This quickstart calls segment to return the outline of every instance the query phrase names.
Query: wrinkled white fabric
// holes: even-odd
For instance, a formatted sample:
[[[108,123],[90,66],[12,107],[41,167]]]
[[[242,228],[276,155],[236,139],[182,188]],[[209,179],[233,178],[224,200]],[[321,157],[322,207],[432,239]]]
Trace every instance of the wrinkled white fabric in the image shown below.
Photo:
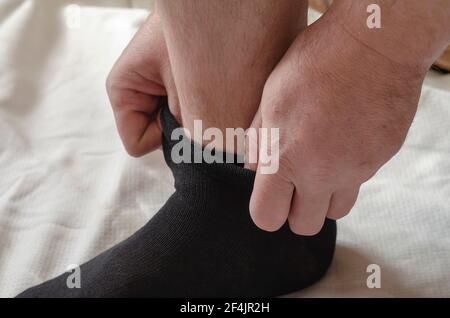
[[[127,237],[149,220],[172,192],[172,178],[163,161],[161,151],[139,159],[133,159],[126,155],[118,137],[104,86],[105,79],[112,65],[148,12],[130,7],[134,5],[147,5],[147,1],[103,0],[77,1],[82,11],[78,18],[69,0],[0,0],[0,297],[13,296],[25,289],[63,272],[72,264],[80,264]],[[352,215],[339,223],[338,244],[335,261],[328,275],[318,284],[293,296],[450,296],[450,77],[430,73],[423,91],[419,111],[404,148],[378,175],[364,186]],[[381,269],[381,289],[371,290],[366,285],[368,264],[378,264]]]

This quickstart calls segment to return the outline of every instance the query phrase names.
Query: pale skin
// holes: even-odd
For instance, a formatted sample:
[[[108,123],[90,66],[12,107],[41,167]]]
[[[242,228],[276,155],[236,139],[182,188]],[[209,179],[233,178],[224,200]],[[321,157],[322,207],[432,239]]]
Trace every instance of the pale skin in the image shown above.
[[[401,148],[416,111],[424,77],[431,64],[450,42],[450,2],[446,0],[423,1],[381,0],[338,0],[321,20],[306,29],[306,2],[294,0],[277,1],[167,0],[157,2],[157,14],[148,20],[114,67],[107,84],[119,131],[126,148],[131,155],[141,156],[159,147],[161,133],[157,119],[158,106],[156,96],[168,95],[172,111],[187,130],[192,128],[194,119],[202,119],[205,128],[280,127],[280,170],[274,175],[257,174],[250,206],[251,215],[256,225],[267,231],[277,231],[287,220],[293,232],[302,235],[313,235],[319,232],[326,218],[339,219],[349,213],[357,198],[360,186],[369,179]],[[366,27],[367,6],[373,2],[381,6],[383,29],[371,30]],[[259,171],[257,164],[247,166]]]

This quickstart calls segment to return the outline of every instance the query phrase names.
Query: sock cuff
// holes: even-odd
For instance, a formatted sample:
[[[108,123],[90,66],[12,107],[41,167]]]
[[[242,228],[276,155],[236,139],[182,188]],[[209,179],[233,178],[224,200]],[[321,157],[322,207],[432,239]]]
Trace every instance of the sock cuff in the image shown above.
[[[181,127],[175,118],[171,113],[166,101],[164,99],[161,114],[161,123],[163,135],[162,140],[164,156],[167,163],[174,175],[176,181],[186,179],[186,174],[190,178],[200,178],[203,180],[208,179],[235,187],[245,191],[251,193],[256,173],[243,167],[243,164],[233,163],[218,163],[217,162],[211,163],[204,162],[203,155],[200,163],[195,163],[194,153],[197,151],[203,151],[206,148],[191,140],[185,135],[179,140],[172,138],[172,132]],[[172,150],[177,146],[184,142],[184,147],[190,147],[190,155],[189,162],[184,162],[178,163],[174,162],[172,155]],[[215,152],[215,157],[227,158],[234,157],[236,163],[237,156],[233,154],[229,154],[222,152]]]

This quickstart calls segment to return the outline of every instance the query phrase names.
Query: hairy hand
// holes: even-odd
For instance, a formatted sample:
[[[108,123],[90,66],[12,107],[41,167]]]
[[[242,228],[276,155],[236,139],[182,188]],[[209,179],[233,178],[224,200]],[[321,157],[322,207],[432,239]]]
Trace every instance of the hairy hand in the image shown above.
[[[424,74],[400,65],[358,41],[337,25],[330,27],[323,18],[300,34],[288,52],[269,78],[265,87],[259,114],[254,123],[255,127],[280,128],[279,171],[275,174],[257,174],[250,206],[252,218],[260,228],[270,231],[278,230],[288,219],[291,230],[300,235],[314,235],[319,232],[326,218],[338,219],[346,215],[354,205],[361,185],[375,174],[380,167],[393,157],[402,146],[416,111]]]
[[[114,66],[107,80],[107,89],[114,113],[119,133],[126,149],[130,155],[140,157],[158,148],[161,143],[161,133],[158,116],[160,107],[159,102],[161,96],[165,96],[168,89],[173,86],[173,83],[167,49],[158,15],[153,13],[139,30]]]

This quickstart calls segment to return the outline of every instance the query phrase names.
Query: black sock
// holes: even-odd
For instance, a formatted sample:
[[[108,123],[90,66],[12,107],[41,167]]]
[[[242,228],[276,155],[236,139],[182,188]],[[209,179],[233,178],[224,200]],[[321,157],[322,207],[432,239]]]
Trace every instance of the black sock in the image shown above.
[[[129,238],[86,263],[80,267],[81,289],[71,289],[67,287],[68,273],[21,293],[18,297],[241,297],[278,296],[305,288],[320,279],[329,267],[334,253],[336,234],[336,223],[328,219],[320,233],[313,237],[304,237],[293,234],[287,225],[275,233],[264,232],[255,226],[250,217],[248,208],[255,173],[233,164],[190,164],[186,163],[176,164],[171,160],[171,150],[177,141],[171,141],[171,133],[178,125],[166,106],[161,115],[164,134],[163,145],[165,158],[174,175],[176,191],[156,215],[141,229]]]

